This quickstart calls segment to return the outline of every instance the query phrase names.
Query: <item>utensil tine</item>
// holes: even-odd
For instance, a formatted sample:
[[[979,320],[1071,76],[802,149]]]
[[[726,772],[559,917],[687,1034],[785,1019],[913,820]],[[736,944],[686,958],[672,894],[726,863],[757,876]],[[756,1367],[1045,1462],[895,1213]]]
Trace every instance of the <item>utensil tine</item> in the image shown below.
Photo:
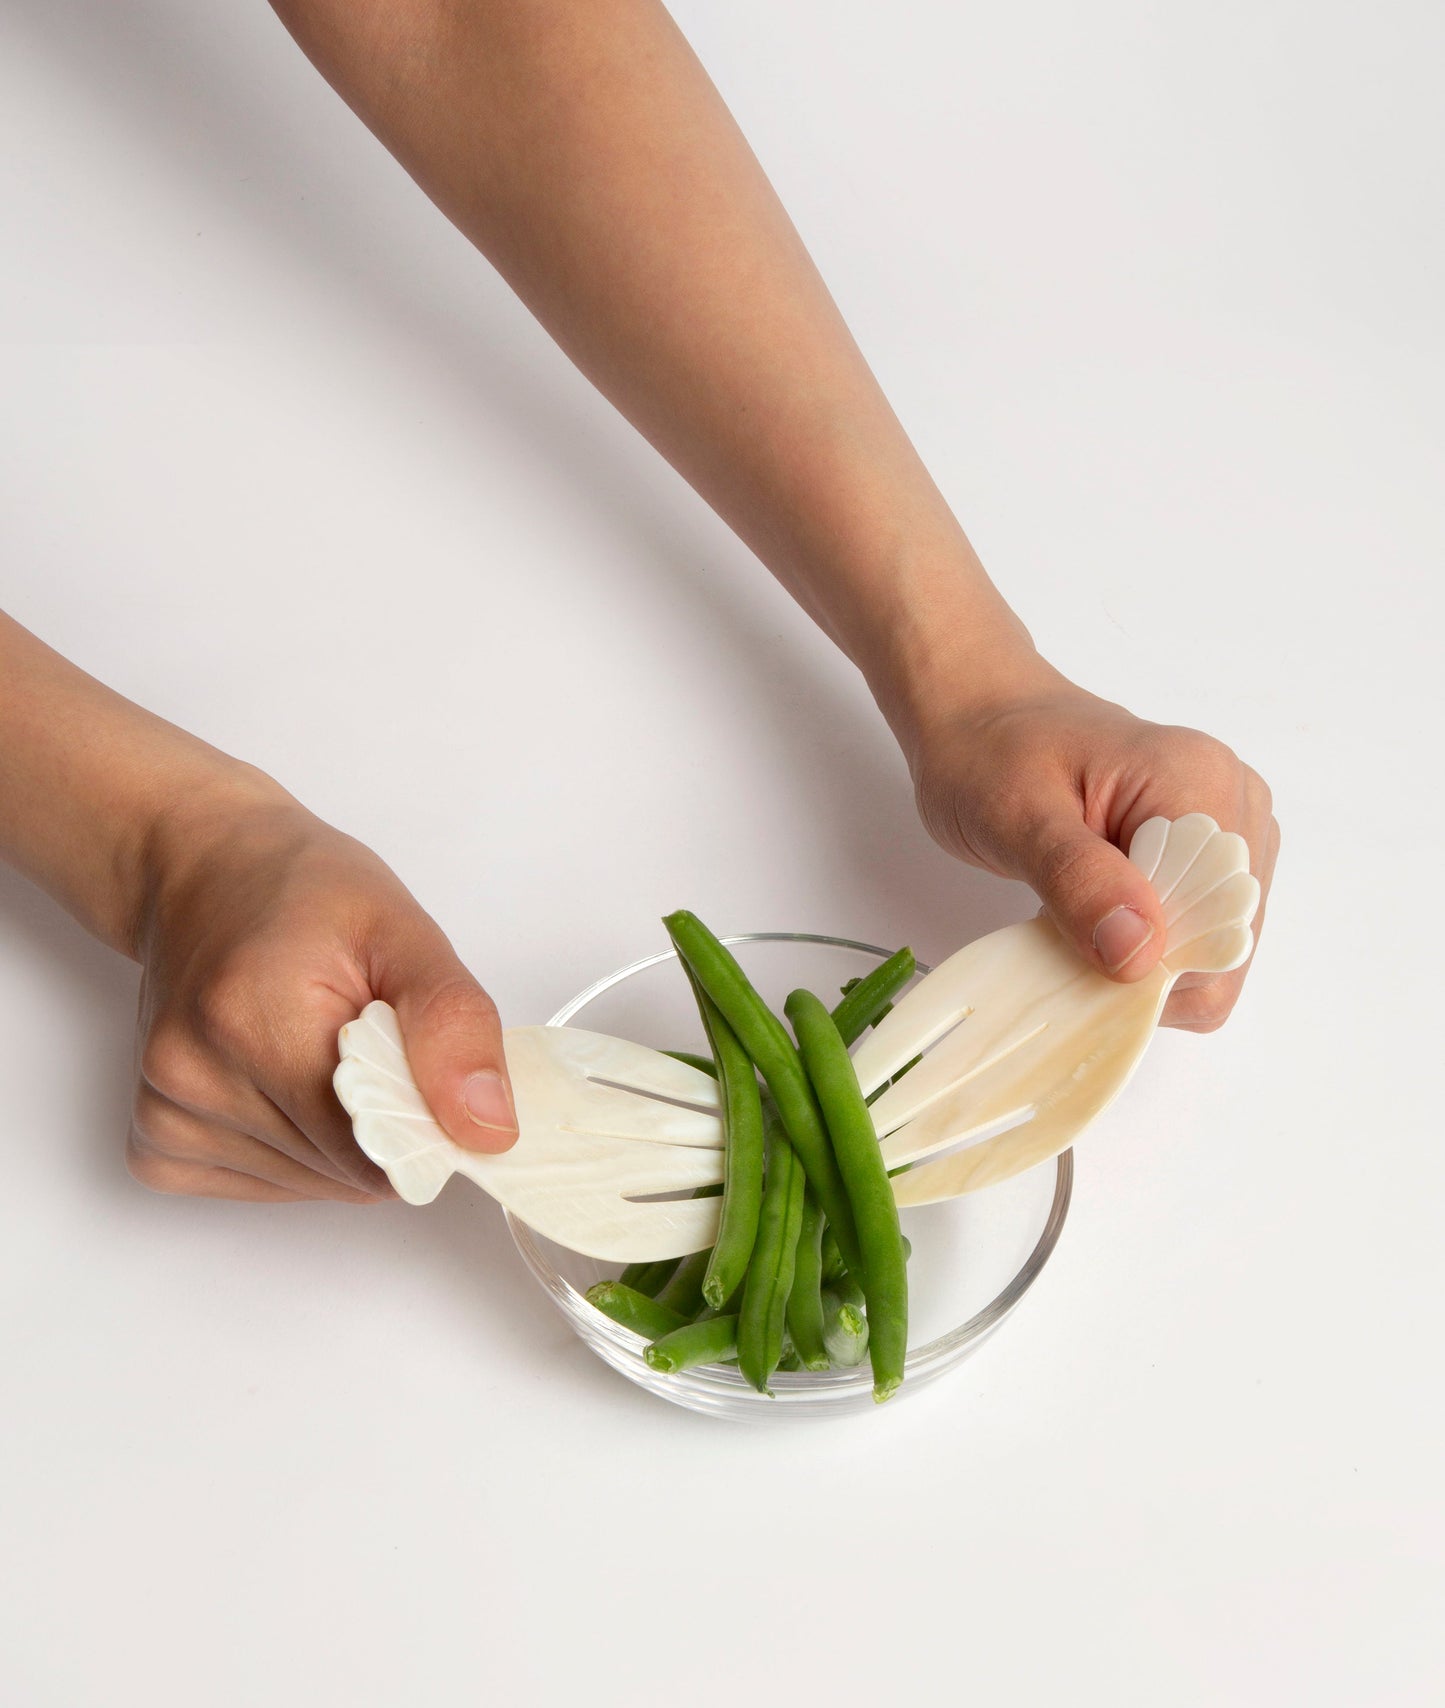
[[[463,1153],[454,1163],[455,1171],[472,1179],[535,1230],[562,1245],[600,1259],[629,1262],[676,1256],[707,1247],[715,1239],[721,1201],[719,1197],[644,1201],[651,1195],[685,1193],[722,1182],[722,1159],[720,1151],[668,1147],[621,1138],[529,1127],[525,1143],[499,1154]]]
[[[1243,841],[1200,813],[1149,821],[1134,836],[1129,855],[1159,892],[1168,932],[1164,954],[1152,972],[1124,986],[1083,964],[1045,918],[1025,921],[964,946],[908,992],[853,1053],[864,1093],[874,1092],[917,1055],[924,1059],[873,1105],[888,1165],[910,1165],[893,1183],[900,1205],[928,1203],[1001,1180],[1057,1153],[1122,1090],[1149,1041],[1173,982],[1183,971],[1227,971],[1247,959],[1259,891]],[[715,1236],[720,1199],[682,1196],[721,1181],[723,1136],[717,1084],[709,1075],[632,1042],[572,1028],[523,1027],[504,1034],[522,1135],[513,1150],[493,1156],[461,1149],[437,1125],[414,1083],[395,1014],[383,1003],[374,1003],[342,1029],[335,1083],[361,1145],[410,1203],[428,1203],[454,1171],[468,1175],[539,1232],[576,1250],[613,1261],[648,1260],[703,1249]]]
[[[455,1145],[431,1114],[412,1077],[395,1014],[386,1004],[374,1001],[338,1035],[341,1055],[334,1082],[362,1150],[385,1170],[402,1199],[417,1206],[432,1201],[453,1172],[469,1177],[544,1236],[601,1260],[631,1261],[674,1256],[705,1248],[715,1236],[720,1199],[664,1198],[722,1182],[722,1125],[717,1114],[588,1080],[586,1069],[614,1071],[663,1091],[717,1099],[711,1077],[623,1041],[557,1028],[522,1028],[504,1035],[522,1134],[514,1148],[499,1154],[477,1153]]]
[[[864,1096],[874,1091],[916,1055],[926,1049],[971,1012],[970,993],[977,988],[979,967],[989,954],[987,937],[964,946],[937,966],[899,999],[889,1014],[861,1040],[852,1057]]]
[[[927,1204],[1007,1178],[1062,1151],[1122,1091],[1151,1038],[1174,980],[1185,970],[1229,970],[1247,959],[1260,886],[1248,870],[1248,846],[1202,813],[1145,822],[1131,844],[1130,857],[1151,879],[1160,897],[1167,927],[1165,954],[1151,973],[1129,985],[1116,984],[1075,961],[1043,919],[986,938],[1018,953],[994,964],[992,988],[977,988],[978,1015],[923,1063],[874,1106],[881,1130],[909,1107],[907,1088],[916,1075],[928,1074],[911,1097],[919,1112],[889,1133],[882,1150],[890,1164],[916,1163],[894,1181],[900,1205]],[[968,1050],[968,1026],[978,1025],[980,1044],[987,1042],[987,1016],[993,1011],[1047,1023],[1005,1051]],[[972,1074],[949,1079],[949,1069],[965,1067],[971,1059],[980,1063]],[[924,1102],[934,1084],[946,1082],[946,1090]]]
[[[916,1162],[937,1152],[970,1143],[992,1142],[1002,1125],[1018,1123],[1027,1115],[1031,1127],[1047,1115],[1055,1126],[1065,1113],[1080,1124],[1107,1106],[1122,1087],[1144,1047],[1172,981],[1159,969],[1135,984],[1121,987],[1085,969],[1086,979],[1070,989],[1069,1002],[1057,1006],[1048,1026],[1040,1029],[973,1078],[956,1084],[883,1142],[883,1154],[890,1167]]]
[[[710,1076],[643,1046],[579,1029],[541,1026],[510,1029],[503,1035],[521,1131],[530,1138],[533,1129],[551,1128],[675,1146],[718,1150],[723,1143],[716,1082]]]
[[[676,1102],[715,1112],[720,1107],[717,1082],[713,1077],[648,1046],[579,1028],[556,1026],[533,1026],[507,1029],[505,1040],[509,1068],[518,1049],[525,1049],[539,1072],[547,1065],[568,1076],[578,1076],[598,1084],[624,1087],[645,1096]]]
[[[922,1113],[934,1100],[975,1079],[986,1080],[994,1068],[1046,1024],[1057,994],[1090,973],[1048,920],[1035,917],[981,939],[978,952],[968,964],[968,994],[977,1004],[953,1031],[945,1034],[897,1084],[882,1092],[872,1106],[875,1127],[882,1138]]]

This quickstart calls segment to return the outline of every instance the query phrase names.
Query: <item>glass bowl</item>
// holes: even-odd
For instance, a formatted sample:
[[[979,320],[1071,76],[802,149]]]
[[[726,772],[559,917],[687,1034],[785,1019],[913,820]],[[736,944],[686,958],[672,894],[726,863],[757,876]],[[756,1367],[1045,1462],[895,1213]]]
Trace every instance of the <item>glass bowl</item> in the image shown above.
[[[968,1357],[1007,1319],[1039,1274],[1056,1244],[1069,1207],[1073,1153],[1067,1152],[1006,1182],[940,1204],[903,1210],[901,1222],[914,1247],[910,1265],[910,1334],[904,1381],[892,1403],[896,1404]],[[649,1368],[643,1356],[646,1340],[597,1311],[584,1297],[586,1288],[621,1269],[556,1245],[508,1212],[505,1218],[524,1262],[585,1345],[612,1367],[657,1396],[689,1409],[721,1417],[752,1419],[834,1415],[873,1407],[869,1366],[828,1372],[777,1372],[771,1397],[754,1391],[734,1365],[711,1365],[668,1375]],[[674,952],[668,950],[630,964],[595,982],[562,1007],[547,1024],[572,1024],[662,1048],[706,1051],[691,991]],[[780,1013],[788,991],[804,984],[831,1003],[839,986],[888,955],[884,949],[844,939],[793,933],[756,933],[725,938],[766,1001]]]

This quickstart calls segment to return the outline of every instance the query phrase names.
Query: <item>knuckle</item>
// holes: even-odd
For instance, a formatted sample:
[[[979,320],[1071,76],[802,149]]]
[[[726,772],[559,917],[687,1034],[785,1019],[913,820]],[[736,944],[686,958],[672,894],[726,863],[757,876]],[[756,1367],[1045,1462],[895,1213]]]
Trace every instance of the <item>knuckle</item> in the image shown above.
[[[1066,898],[1087,889],[1087,876],[1092,863],[1093,848],[1089,840],[1081,838],[1052,845],[1045,850],[1038,863],[1038,885],[1045,894]]]
[[[1206,737],[1206,745],[1199,756],[1199,762],[1208,782],[1220,790],[1237,797],[1240,787],[1243,764],[1233,749],[1226,744],[1212,737]]]
[[[255,985],[253,980],[239,970],[221,972],[211,979],[196,999],[197,1020],[205,1037],[223,1050],[239,1053],[249,1047],[252,1031],[251,1018],[255,1001]]]
[[[168,1100],[160,1094],[152,1084],[143,1079],[136,1085],[132,1108],[132,1141],[147,1144],[158,1142],[161,1128],[164,1122]]]
[[[138,1184],[147,1185],[150,1166],[151,1154],[146,1147],[143,1138],[133,1127],[127,1138],[124,1156],[127,1172]]]
[[[147,1085],[137,1086],[133,1107],[132,1122],[133,1132],[147,1150],[163,1159],[175,1161],[205,1161],[207,1153],[204,1137],[206,1130],[197,1119]]]
[[[138,1088],[138,1100],[146,1087],[160,1099],[195,1105],[205,1103],[211,1088],[212,1077],[206,1066],[203,1050],[186,1029],[177,1025],[161,1023],[153,1027],[141,1046],[140,1065],[142,1086]]]
[[[1213,1033],[1225,1024],[1234,1005],[1236,989],[1218,980],[1195,988],[1178,992],[1170,1022],[1177,1027],[1201,1033]]]
[[[1228,1017],[1226,1013],[1215,1016],[1207,1016],[1192,1023],[1189,1029],[1200,1034],[1211,1034],[1220,1031]]]
[[[1251,767],[1245,766],[1245,785],[1247,797],[1260,816],[1267,818],[1273,814],[1274,800],[1271,788],[1262,776]]]
[[[425,1003],[424,1012],[427,1023],[443,1027],[458,1026],[494,1025],[498,1023],[498,1011],[490,996],[469,976],[460,973],[434,990]]]
[[[127,1143],[125,1159],[128,1172],[137,1183],[149,1191],[164,1195],[175,1195],[182,1190],[179,1184],[176,1164],[152,1148],[133,1130]]]
[[[1224,742],[1204,732],[1177,725],[1168,732],[1175,761],[1192,774],[1194,787],[1208,790],[1213,794],[1237,794],[1241,772],[1244,768],[1237,754]]]

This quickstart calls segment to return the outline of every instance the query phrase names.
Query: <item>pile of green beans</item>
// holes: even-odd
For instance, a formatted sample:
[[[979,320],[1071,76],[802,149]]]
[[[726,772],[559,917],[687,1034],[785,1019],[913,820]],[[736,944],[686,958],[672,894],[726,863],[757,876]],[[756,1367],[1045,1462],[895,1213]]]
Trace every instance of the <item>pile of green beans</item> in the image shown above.
[[[734,1359],[749,1384],[765,1394],[777,1369],[828,1370],[871,1361],[875,1401],[889,1399],[903,1380],[908,1318],[907,1249],[875,1130],[847,1048],[882,1017],[916,970],[912,951],[905,948],[847,987],[831,1013],[811,991],[794,990],[784,1007],[794,1038],[762,1000],[728,949],[692,914],[679,911],[664,921],[693,987],[711,1057],[669,1052],[718,1078],[724,1131],[724,1197],[714,1246],[679,1260],[629,1265],[618,1279],[599,1282],[586,1295],[596,1307],[649,1341],[645,1356],[651,1368],[667,1372]]]

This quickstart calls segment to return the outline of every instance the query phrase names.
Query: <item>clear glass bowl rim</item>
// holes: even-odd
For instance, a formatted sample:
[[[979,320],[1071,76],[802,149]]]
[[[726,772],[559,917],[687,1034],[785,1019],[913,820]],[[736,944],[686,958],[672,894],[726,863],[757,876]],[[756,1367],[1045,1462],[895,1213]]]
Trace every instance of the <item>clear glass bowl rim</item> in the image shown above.
[[[1072,1149],[1057,1155],[1055,1189],[1044,1227],[1024,1264],[998,1295],[965,1322],[933,1340],[908,1351],[904,1386],[947,1367],[988,1336],[1010,1313],[1037,1278],[1058,1242],[1070,1205],[1073,1180]],[[602,1338],[641,1361],[644,1339],[603,1315],[551,1264],[532,1229],[507,1210],[504,1218],[523,1262],[584,1339]],[[866,1363],[857,1369],[825,1372],[776,1373],[776,1399],[843,1398],[845,1394],[871,1392],[872,1377]],[[563,1026],[585,1006],[621,982],[656,965],[679,957],[669,948],[634,961],[602,977],[568,1000],[545,1024]],[[804,943],[853,950],[885,959],[893,952],[863,941],[822,934],[786,932],[754,932],[724,936],[720,940],[729,947],[754,943]],[[704,1366],[671,1378],[729,1392],[730,1397],[751,1396],[763,1404],[777,1404],[754,1392],[734,1366]],[[920,977],[933,969],[919,962]]]

